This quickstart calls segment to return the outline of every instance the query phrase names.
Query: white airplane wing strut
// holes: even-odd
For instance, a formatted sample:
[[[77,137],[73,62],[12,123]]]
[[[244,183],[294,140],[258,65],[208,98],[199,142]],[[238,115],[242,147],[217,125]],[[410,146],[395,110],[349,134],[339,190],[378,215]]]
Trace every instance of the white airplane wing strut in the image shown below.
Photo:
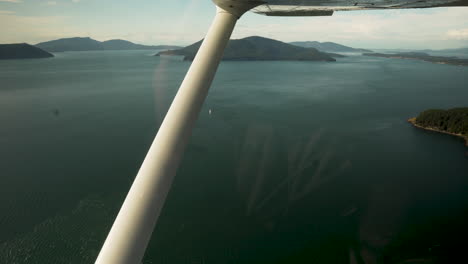
[[[235,9],[235,12],[228,12],[218,6],[215,18],[174,99],[145,158],[102,248],[96,262],[100,264],[116,264],[141,263],[146,248],[170,188],[199,112],[204,102],[222,56],[238,18],[246,11],[255,5],[251,5],[247,8]]]

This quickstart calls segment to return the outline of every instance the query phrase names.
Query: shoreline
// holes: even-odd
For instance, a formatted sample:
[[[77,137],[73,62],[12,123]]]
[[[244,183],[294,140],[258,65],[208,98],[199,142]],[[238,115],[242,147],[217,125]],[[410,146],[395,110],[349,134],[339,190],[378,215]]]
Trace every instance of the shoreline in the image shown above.
[[[413,118],[409,118],[407,121],[415,127],[426,130],[436,132],[450,135],[462,138],[465,142],[465,146],[468,147],[468,137],[466,137],[462,135],[440,130],[436,128],[430,127],[425,127],[417,124],[416,121],[416,117],[411,117]]]
[[[468,60],[466,59],[454,57],[432,56],[428,54],[422,55],[401,54],[395,53],[397,54],[372,53],[362,53],[362,55],[367,56],[384,58],[401,59],[417,60],[422,61],[428,62],[436,64],[440,64],[458,66],[468,66]]]

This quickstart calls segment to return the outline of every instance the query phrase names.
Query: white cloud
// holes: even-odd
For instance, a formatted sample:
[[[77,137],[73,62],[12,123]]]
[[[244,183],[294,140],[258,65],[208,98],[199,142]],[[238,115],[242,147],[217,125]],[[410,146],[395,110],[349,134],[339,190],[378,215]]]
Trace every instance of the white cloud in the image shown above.
[[[292,41],[331,41],[355,47],[370,48],[386,48],[431,49],[454,48],[468,46],[468,8],[438,8],[436,9],[338,12],[330,17],[270,17],[249,13],[244,15],[238,22],[232,38],[240,38],[255,35],[265,36],[287,42]],[[178,10],[177,16],[156,16],[145,14],[141,16],[119,15],[114,10],[101,17],[92,13],[70,13],[66,10],[62,10],[55,16],[42,16],[40,11],[31,16],[24,16],[19,13],[0,12],[0,42],[38,42],[58,38],[78,36],[88,36],[98,40],[104,40],[112,38],[120,38],[143,44],[190,44],[203,38],[211,22],[212,16],[201,15],[195,11],[201,0],[192,0],[186,9]],[[58,4],[63,3],[56,0],[49,0]]]
[[[450,31],[451,33],[446,33],[451,29],[463,29],[468,28],[468,8],[438,8],[434,9],[370,11],[336,12],[332,17],[324,17],[276,18],[250,15],[246,15],[245,20],[240,19],[233,37],[238,38],[253,35],[261,35],[287,41],[315,40],[320,41],[331,41],[357,47],[370,48],[439,48],[468,46],[467,42],[462,41],[467,39],[465,30]]]
[[[20,3],[23,1],[21,0],[0,0],[0,2],[4,2],[15,3]]]
[[[464,28],[466,29],[453,30],[449,30],[447,33],[447,37],[450,39],[463,40],[468,40],[468,28]]]
[[[46,2],[46,5],[51,5],[49,6],[57,5],[57,2],[55,1],[50,1]]]
[[[4,10],[0,10],[0,15],[8,15],[16,13],[14,11]]]
[[[72,0],[73,3],[77,3],[81,1],[79,0]]]

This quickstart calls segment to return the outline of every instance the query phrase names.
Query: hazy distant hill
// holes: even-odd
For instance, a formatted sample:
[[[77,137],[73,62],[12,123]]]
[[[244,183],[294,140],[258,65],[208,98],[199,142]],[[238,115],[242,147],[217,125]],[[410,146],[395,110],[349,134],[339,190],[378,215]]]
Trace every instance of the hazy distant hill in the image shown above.
[[[255,36],[234,40],[230,40],[224,53],[223,60],[296,60],[319,61],[335,61],[333,55],[321,52],[313,48],[305,48],[296,46],[275,40],[256,36]],[[184,60],[193,60],[196,53],[201,45],[201,41],[200,41],[181,49],[160,52],[155,56],[164,55],[179,55],[184,56]]]
[[[77,51],[107,50],[148,50],[163,49],[180,48],[177,46],[169,46],[165,45],[157,46],[149,46],[137,44],[127,41],[118,39],[101,42],[87,37],[82,38],[78,37],[73,38],[66,38],[44,42],[36,44],[36,46],[50,52]]]
[[[363,49],[358,49],[346,46],[332,42],[327,42],[307,41],[299,41],[295,42],[291,42],[290,44],[302,47],[309,48],[314,48],[321,51],[326,52],[371,52],[371,50]]]
[[[24,43],[18,44],[0,44],[0,59],[21,59],[38,58],[42,58],[53,57],[53,55],[37,47]]]
[[[402,48],[396,49],[380,49],[376,52],[394,53],[409,52],[419,52],[428,53],[429,55],[440,56],[457,56],[468,57],[468,47],[464,48],[460,48],[442,49],[400,49]]]
[[[110,40],[102,42],[102,44],[105,50],[144,50],[165,49],[173,49],[180,48],[180,46],[163,45],[153,46],[144,45],[138,44],[133,43],[129,41],[118,39],[113,39],[115,40]]]
[[[468,53],[468,48],[459,48],[455,49],[446,49],[442,51],[452,52],[463,53]]]
[[[415,59],[434,63],[443,64],[448,64],[462,66],[468,66],[468,59],[466,59],[450,56],[432,56],[426,53],[420,52],[401,52],[399,53],[394,53],[390,54],[386,53],[363,53],[364,56],[368,56],[388,58],[405,59]]]
[[[417,50],[421,52],[434,53],[455,53],[464,54],[468,54],[468,48],[457,48],[453,49],[449,49],[433,50],[431,49],[419,50]]]
[[[95,40],[88,37],[82,38],[77,37],[75,38],[66,38],[55,40],[39,43],[35,46],[47,51],[52,52],[75,51],[103,50],[104,49],[101,42]]]

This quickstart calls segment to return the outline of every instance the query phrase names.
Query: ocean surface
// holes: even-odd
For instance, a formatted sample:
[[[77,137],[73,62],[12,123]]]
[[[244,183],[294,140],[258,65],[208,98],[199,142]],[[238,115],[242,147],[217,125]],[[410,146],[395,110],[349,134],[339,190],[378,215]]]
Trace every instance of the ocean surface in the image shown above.
[[[459,138],[413,128],[406,120],[429,108],[468,107],[468,67],[434,64],[422,61],[350,56],[334,62],[222,62],[194,131],[144,259],[143,263],[421,263],[462,263],[466,258],[468,226],[468,149]],[[102,52],[66,52],[49,59],[0,61],[0,263],[93,263],[159,126],[190,64],[179,57],[154,57],[155,51],[106,51]]]

